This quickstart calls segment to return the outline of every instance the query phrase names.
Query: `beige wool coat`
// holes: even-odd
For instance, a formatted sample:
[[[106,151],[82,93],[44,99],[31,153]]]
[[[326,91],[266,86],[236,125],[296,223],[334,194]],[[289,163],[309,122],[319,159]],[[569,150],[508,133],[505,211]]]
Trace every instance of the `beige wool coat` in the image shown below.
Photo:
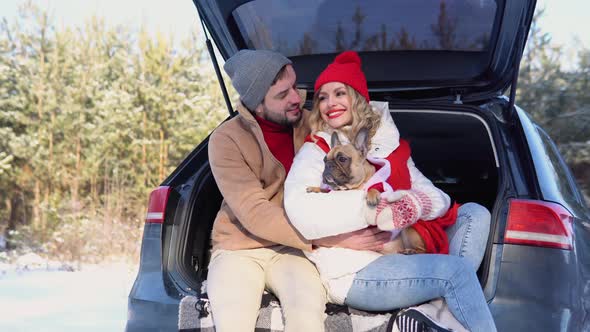
[[[221,249],[231,250],[250,249],[272,246],[278,244],[301,249],[307,251],[311,251],[311,242],[307,240],[292,226],[287,217],[283,205],[283,186],[287,175],[284,167],[272,154],[264,140],[262,130],[254,117],[241,103],[238,108],[238,115],[219,126],[211,135],[208,148],[210,167],[224,200],[214,222],[211,238],[214,250]],[[295,153],[302,146],[304,138],[310,133],[307,124],[308,111],[302,109],[303,114],[301,122],[293,129]]]

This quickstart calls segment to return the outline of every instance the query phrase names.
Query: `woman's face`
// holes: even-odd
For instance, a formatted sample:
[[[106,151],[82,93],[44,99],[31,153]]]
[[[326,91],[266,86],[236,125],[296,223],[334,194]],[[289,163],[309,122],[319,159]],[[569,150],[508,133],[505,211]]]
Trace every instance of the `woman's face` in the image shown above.
[[[322,120],[334,129],[338,129],[344,126],[352,124],[353,119],[351,105],[351,96],[348,94],[346,86],[342,83],[338,82],[330,82],[323,85],[320,89],[318,96],[318,101],[319,109]]]

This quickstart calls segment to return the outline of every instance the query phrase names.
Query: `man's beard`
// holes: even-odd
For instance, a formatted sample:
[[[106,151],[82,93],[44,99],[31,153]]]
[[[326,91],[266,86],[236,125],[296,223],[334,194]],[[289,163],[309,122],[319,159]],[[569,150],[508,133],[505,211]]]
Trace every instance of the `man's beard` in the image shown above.
[[[262,105],[263,107],[263,113],[264,119],[282,126],[287,127],[292,127],[298,123],[302,116],[301,110],[300,109],[297,118],[289,118],[286,111],[279,113],[273,112],[269,110],[266,106]]]

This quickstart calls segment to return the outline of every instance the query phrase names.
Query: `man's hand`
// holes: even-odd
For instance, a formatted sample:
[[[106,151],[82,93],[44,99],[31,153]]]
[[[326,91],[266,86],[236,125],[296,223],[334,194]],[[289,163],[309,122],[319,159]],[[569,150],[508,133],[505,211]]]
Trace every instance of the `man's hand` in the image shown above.
[[[391,233],[379,230],[377,227],[369,227],[352,232],[317,239],[312,241],[313,245],[325,247],[338,247],[359,250],[381,251],[384,244],[390,241]]]

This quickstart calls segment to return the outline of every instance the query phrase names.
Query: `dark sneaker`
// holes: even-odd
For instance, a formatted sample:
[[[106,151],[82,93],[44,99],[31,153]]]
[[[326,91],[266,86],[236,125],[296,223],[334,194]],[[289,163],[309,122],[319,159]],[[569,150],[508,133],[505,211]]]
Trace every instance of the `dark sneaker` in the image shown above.
[[[452,332],[453,330],[447,328],[441,325],[419,310],[415,308],[409,308],[399,312],[395,319],[395,323],[392,331],[396,331],[403,332]]]

